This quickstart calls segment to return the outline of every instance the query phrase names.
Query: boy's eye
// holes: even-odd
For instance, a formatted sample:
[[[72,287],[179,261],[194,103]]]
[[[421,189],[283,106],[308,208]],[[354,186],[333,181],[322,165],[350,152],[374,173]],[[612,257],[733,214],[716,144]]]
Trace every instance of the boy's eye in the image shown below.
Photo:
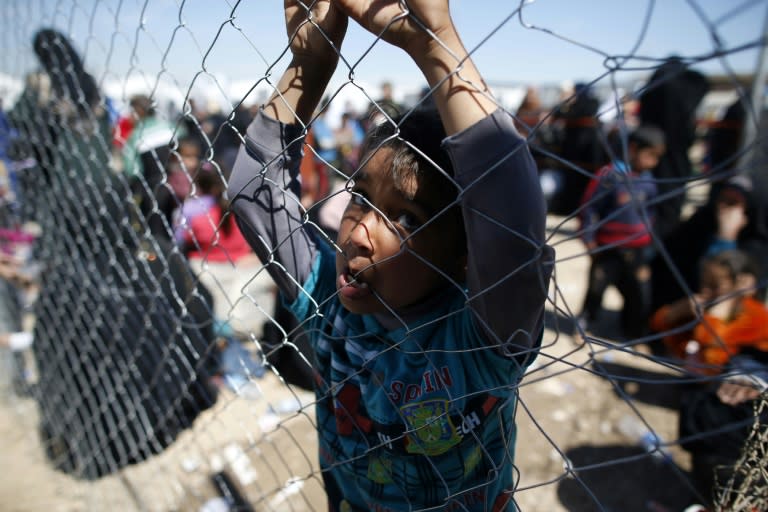
[[[413,214],[409,212],[403,212],[394,218],[394,222],[400,226],[407,231],[413,231],[420,227],[421,223],[419,219]]]
[[[351,204],[362,207],[367,207],[369,204],[365,196],[358,192],[352,190],[351,194],[350,203]]]

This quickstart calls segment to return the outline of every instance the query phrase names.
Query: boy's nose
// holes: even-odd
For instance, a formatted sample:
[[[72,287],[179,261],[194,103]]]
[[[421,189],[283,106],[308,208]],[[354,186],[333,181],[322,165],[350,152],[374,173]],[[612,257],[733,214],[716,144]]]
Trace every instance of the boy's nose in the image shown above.
[[[369,212],[365,214],[353,228],[348,238],[353,246],[364,255],[371,255],[374,251],[374,246],[372,232],[375,228],[375,224],[377,221],[375,212]]]

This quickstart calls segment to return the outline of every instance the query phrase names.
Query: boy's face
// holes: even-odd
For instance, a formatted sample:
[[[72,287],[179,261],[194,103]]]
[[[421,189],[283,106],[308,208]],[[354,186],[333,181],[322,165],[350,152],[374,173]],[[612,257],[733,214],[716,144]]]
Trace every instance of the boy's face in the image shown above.
[[[632,169],[636,172],[641,172],[653,169],[657,166],[660,159],[664,152],[664,149],[660,147],[644,147],[640,149],[635,148],[632,155],[630,164]]]
[[[705,263],[701,269],[700,286],[700,292],[705,301],[711,301],[728,294],[734,291],[735,283],[729,271],[725,266],[712,262]]]
[[[455,223],[462,221],[454,215],[443,214],[432,220],[446,204],[425,179],[394,180],[391,171],[391,149],[383,149],[376,152],[361,171],[354,176],[353,193],[342,217],[337,242],[341,250],[336,256],[337,287],[342,305],[353,313],[368,314],[393,310],[397,311],[422,301],[448,281],[432,267],[434,266],[459,281],[466,250],[459,241],[462,228]]]
[[[726,266],[715,262],[709,262],[703,265],[701,276],[700,292],[705,300],[714,300],[728,295],[735,294],[739,296],[753,296],[757,285],[757,276],[750,272],[742,272],[734,277]]]
[[[196,145],[188,142],[184,142],[179,145],[178,152],[184,167],[189,174],[193,174],[197,169],[200,162],[200,152]]]

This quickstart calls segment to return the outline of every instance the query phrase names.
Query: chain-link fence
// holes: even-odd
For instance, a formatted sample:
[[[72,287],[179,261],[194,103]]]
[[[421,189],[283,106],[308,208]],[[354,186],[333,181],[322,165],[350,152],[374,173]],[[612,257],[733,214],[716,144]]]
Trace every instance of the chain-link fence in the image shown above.
[[[768,379],[768,186],[766,171],[766,0],[724,5],[706,1],[613,5],[609,2],[453,2],[452,14],[467,51],[434,25],[421,2],[383,2],[359,24],[353,10],[344,43],[340,2],[236,2],[42,1],[3,4],[0,69],[0,200],[2,431],[0,502],[4,510],[324,510],[463,510],[602,510],[681,511],[697,503],[714,510],[766,509],[766,383]],[[394,46],[406,26],[408,50],[424,43],[452,64],[442,71]],[[319,79],[325,58],[338,64]]]

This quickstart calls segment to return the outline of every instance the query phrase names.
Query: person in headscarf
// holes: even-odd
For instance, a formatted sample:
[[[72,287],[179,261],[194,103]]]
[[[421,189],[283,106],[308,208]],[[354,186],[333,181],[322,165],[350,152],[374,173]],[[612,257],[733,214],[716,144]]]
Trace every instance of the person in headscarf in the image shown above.
[[[592,177],[608,161],[605,147],[601,140],[601,124],[597,114],[600,102],[587,84],[579,83],[574,86],[574,96],[563,105],[554,115],[555,123],[562,127],[562,137],[557,156],[562,160],[558,165],[562,170],[563,182],[554,198],[549,203],[549,211],[559,215],[570,215],[578,208],[582,197]]]
[[[34,36],[34,48],[51,83],[50,117],[34,116],[20,129],[20,137],[31,137],[37,130],[47,135],[34,139],[44,146],[45,161],[37,162],[20,175],[25,214],[41,227],[36,253],[42,266],[39,295],[36,302],[33,353],[39,377],[34,393],[40,408],[40,429],[49,458],[55,467],[80,478],[95,479],[161,452],[205,409],[214,404],[216,393],[209,383],[215,364],[207,357],[214,342],[210,294],[196,282],[182,255],[163,239],[154,237],[134,200],[125,176],[113,172],[109,164],[110,132],[99,129],[106,117],[96,82],[82,69],[82,61],[64,35],[51,29],[43,29]],[[38,125],[45,118],[50,124]]]
[[[41,70],[28,76],[25,90],[9,114],[10,121],[18,132],[17,149],[17,159],[27,156],[33,157],[48,180],[61,168],[79,177],[103,178],[109,166],[111,151],[111,125],[104,103],[104,99],[93,76],[85,71],[82,60],[67,36],[52,28],[44,28],[35,33],[33,40],[33,48],[40,64]]]
[[[740,157],[743,143],[744,125],[746,117],[746,111],[743,98],[739,98],[728,106],[720,119],[709,128],[706,137],[707,150],[706,155],[707,172],[716,177],[724,171],[735,167]]]
[[[46,28],[38,31],[34,38],[33,47],[41,65],[51,78],[51,84],[54,92],[60,100],[68,100],[76,107],[80,115],[85,115],[96,107],[102,99],[95,78],[85,71],[82,60],[67,37],[63,34],[53,29]]]
[[[705,76],[695,70],[689,69],[687,64],[677,57],[672,56],[660,65],[652,75],[640,96],[640,106],[639,115],[641,124],[658,126],[664,133],[667,143],[667,151],[653,172],[658,181],[659,196],[668,198],[656,204],[657,220],[657,235],[663,238],[679,224],[681,211],[685,200],[685,183],[694,171],[688,153],[695,139],[695,117],[697,108],[709,90],[709,84]]]

